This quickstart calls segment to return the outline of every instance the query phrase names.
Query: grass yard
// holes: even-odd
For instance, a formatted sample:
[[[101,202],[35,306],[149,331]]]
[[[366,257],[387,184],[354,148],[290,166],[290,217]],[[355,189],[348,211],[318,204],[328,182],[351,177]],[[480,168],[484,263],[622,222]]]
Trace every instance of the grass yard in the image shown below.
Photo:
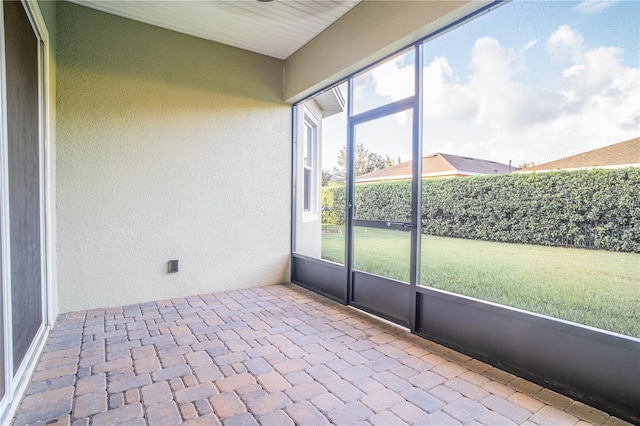
[[[640,254],[502,243],[428,236],[422,235],[422,269],[421,285],[432,287],[496,303],[640,338]],[[409,255],[410,233],[368,228],[356,228],[354,239],[354,264],[357,269],[403,281],[409,281]],[[322,258],[342,263],[344,259],[344,233],[323,233]]]

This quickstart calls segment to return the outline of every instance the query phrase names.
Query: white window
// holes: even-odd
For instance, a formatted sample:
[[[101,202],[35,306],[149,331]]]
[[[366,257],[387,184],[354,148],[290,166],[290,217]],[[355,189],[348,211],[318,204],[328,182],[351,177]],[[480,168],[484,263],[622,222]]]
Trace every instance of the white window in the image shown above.
[[[317,207],[318,203],[317,196],[317,188],[318,184],[317,179],[317,149],[318,129],[316,124],[306,117],[305,118],[303,128],[303,194],[303,210],[306,216],[315,216],[317,212]]]

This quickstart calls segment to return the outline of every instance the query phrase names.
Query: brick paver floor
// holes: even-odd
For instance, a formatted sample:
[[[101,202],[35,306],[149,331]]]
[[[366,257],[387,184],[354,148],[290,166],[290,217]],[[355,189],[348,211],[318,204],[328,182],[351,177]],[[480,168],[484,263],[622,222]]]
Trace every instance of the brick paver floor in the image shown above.
[[[619,419],[517,377],[290,284],[265,287],[64,314],[60,316],[49,337],[13,423],[19,425],[34,423],[62,425],[163,425],[190,424],[213,425],[309,425],[332,424],[393,425],[461,424],[474,425],[543,425],[626,424]]]

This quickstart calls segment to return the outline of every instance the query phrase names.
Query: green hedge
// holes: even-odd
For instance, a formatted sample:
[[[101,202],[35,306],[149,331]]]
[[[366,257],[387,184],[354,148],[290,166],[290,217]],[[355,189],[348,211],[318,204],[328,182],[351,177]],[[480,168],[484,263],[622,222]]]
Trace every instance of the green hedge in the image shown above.
[[[471,177],[459,179],[423,179],[422,232],[431,235],[516,243],[589,247],[608,250],[640,253],[640,168],[601,169]],[[356,199],[359,218],[401,221],[409,221],[410,182],[406,181],[359,184]],[[322,203],[331,207],[331,212],[324,212],[323,221],[332,224],[344,224],[345,187],[324,187]]]

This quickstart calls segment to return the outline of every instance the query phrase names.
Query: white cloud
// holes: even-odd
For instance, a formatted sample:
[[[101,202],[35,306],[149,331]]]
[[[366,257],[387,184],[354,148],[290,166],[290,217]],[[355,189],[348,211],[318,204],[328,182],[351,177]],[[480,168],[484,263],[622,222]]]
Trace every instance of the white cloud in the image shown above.
[[[414,76],[414,64],[407,65],[403,63],[404,55],[398,59],[392,60],[373,69],[371,73],[375,93],[390,102],[400,100],[413,95],[415,91]],[[403,114],[397,114],[396,119],[400,125],[406,124],[406,116]]]
[[[453,75],[453,71],[446,57],[436,57],[432,62],[425,67],[424,72],[425,99],[424,104],[425,115],[434,118],[441,118],[470,119],[474,117],[477,112],[477,104],[473,98],[471,93],[466,86],[451,81]]]
[[[390,100],[398,100],[410,96],[414,93],[414,68],[413,64],[408,66],[397,61],[391,61],[376,68],[371,72],[374,83],[375,91],[378,95],[382,96]]]
[[[611,46],[588,48],[582,34],[567,25],[561,25],[545,40],[531,40],[515,48],[505,47],[495,38],[483,37],[476,40],[472,49],[470,63],[463,69],[454,69],[446,56],[429,57],[424,69],[425,154],[438,151],[489,159],[506,163],[511,159],[516,166],[523,161],[541,163],[640,136],[640,68],[624,67],[624,49]],[[393,61],[372,71],[370,83],[375,96],[396,100],[413,92],[413,66]],[[535,81],[546,82],[544,87],[532,85],[523,75],[544,76]],[[535,55],[546,54],[540,63],[527,62],[528,55],[535,51]],[[580,7],[599,8],[591,2]],[[393,139],[393,135],[380,135],[381,139]]]
[[[568,111],[570,111],[576,127],[585,126],[597,137],[605,139],[611,135],[620,134],[620,140],[624,140],[626,132],[635,132],[635,135],[640,134],[640,69],[622,66],[623,49],[615,47],[600,47],[586,51],[583,60],[564,70],[562,78],[559,84],[561,92],[565,97]]]
[[[519,71],[523,71],[527,69],[526,62],[526,55],[527,51],[534,47],[538,44],[539,40],[533,40],[526,43],[522,48],[518,49],[517,56],[517,62],[516,69]]]
[[[571,61],[561,73],[548,79],[556,82],[548,88],[536,87],[523,83],[518,72],[522,71],[523,52],[533,47],[534,42],[526,43],[521,49],[513,49],[502,46],[497,39],[487,37],[477,39],[473,48],[468,77],[463,81],[459,70],[453,70],[446,57],[436,57],[425,67],[425,133],[430,145],[424,152],[441,151],[504,162],[512,159],[516,165],[523,161],[543,162],[632,138],[640,135],[640,69],[625,67],[622,61],[624,51],[617,47],[599,47],[585,50],[583,35],[563,24],[546,40],[551,62],[553,58]],[[537,72],[550,72],[549,64],[535,64]]]
[[[555,112],[548,107],[557,103],[558,95],[536,88],[530,88],[514,79],[515,70],[520,68],[519,51],[503,47],[495,38],[485,37],[477,40],[472,51],[471,72],[467,83],[458,83],[446,58],[435,58],[425,69],[425,113],[428,118],[469,119],[480,125],[487,125],[495,129],[503,129],[543,120],[549,120]],[[534,44],[530,42],[525,45],[526,50]],[[535,95],[537,102],[530,102]]]
[[[600,47],[589,50],[585,53],[582,60],[563,71],[561,83],[562,93],[572,102],[579,100],[586,101],[589,97],[598,96],[617,97],[633,88],[637,88],[637,83],[633,77],[638,75],[630,68],[626,68],[621,65],[623,50],[616,47]]]
[[[567,25],[562,25],[554,32],[553,32],[547,42],[547,47],[551,54],[560,59],[568,59],[575,62],[580,61],[584,48],[584,39],[582,35],[574,31]]]
[[[582,14],[596,14],[601,12],[607,9],[615,4],[619,0],[584,0],[573,8],[573,9]]]

